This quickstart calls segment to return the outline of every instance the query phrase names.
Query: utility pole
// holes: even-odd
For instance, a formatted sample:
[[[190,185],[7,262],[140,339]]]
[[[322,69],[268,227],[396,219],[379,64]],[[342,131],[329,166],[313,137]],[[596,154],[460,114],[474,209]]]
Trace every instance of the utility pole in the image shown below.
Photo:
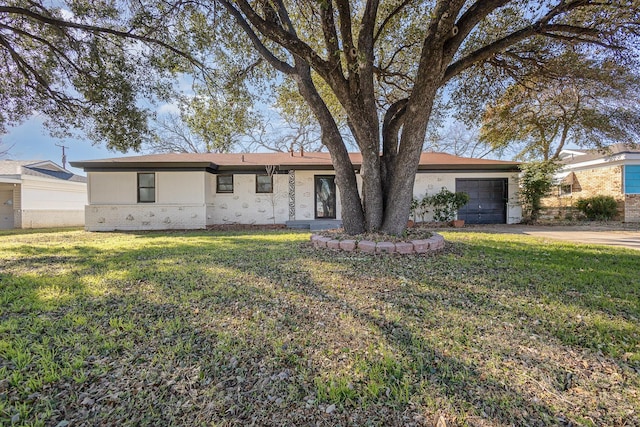
[[[66,149],[70,148],[63,145],[55,144],[57,146],[62,148],[62,163],[63,169],[66,169],[66,161],[67,159],[65,149]]]

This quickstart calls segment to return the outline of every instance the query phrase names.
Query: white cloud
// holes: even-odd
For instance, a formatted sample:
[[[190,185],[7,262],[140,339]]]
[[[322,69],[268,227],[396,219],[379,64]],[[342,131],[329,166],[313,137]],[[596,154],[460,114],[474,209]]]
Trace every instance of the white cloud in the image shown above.
[[[177,103],[166,103],[161,105],[160,106],[157,110],[158,115],[167,114],[178,114],[181,112]]]

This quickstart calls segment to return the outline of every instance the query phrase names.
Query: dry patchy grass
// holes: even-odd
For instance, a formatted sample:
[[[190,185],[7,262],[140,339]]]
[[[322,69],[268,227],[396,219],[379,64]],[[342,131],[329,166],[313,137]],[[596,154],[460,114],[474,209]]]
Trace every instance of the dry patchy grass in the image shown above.
[[[629,250],[545,242],[531,238],[466,232],[446,233],[448,248],[438,255],[395,257],[313,251],[308,244],[309,234],[280,231],[258,232],[94,233],[63,231],[51,233],[5,233],[0,239],[0,424],[48,426],[83,425],[275,425],[430,425],[439,414],[451,425],[491,426],[594,425],[640,425],[640,280],[637,273],[638,253]]]

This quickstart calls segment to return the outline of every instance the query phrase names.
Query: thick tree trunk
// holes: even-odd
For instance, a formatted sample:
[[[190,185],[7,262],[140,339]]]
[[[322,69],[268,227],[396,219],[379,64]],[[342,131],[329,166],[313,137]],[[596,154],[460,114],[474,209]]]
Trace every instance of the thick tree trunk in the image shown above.
[[[419,131],[419,129],[411,129],[406,122],[402,137],[403,142],[407,141],[408,145],[407,149],[400,150],[396,157],[395,165],[391,176],[386,195],[384,220],[381,231],[388,234],[397,235],[401,234],[405,229],[409,218],[411,202],[413,197],[413,190],[415,177],[419,163],[424,133]]]
[[[336,184],[340,191],[340,198],[342,207],[341,216],[345,231],[349,234],[359,234],[365,232],[365,224],[362,206],[358,189],[355,173],[346,149],[338,152],[330,151],[336,175]]]
[[[363,187],[362,191],[365,220],[365,227],[367,231],[376,231],[381,228],[384,215],[384,202],[382,188],[380,157],[379,152],[375,151],[362,151],[362,158],[361,174]]]
[[[342,208],[341,215],[345,231],[349,234],[358,234],[365,231],[365,218],[358,190],[355,171],[342,137],[332,116],[326,105],[314,86],[308,66],[298,59],[296,66],[297,73],[294,77],[300,93],[310,106],[320,124],[322,134],[321,136],[323,144],[329,149],[336,176],[336,184],[340,191],[340,197]]]
[[[384,220],[381,231],[388,234],[399,235],[405,230],[409,217],[415,179],[422,151],[427,126],[431,113],[436,92],[438,88],[437,79],[432,79],[418,92],[418,96],[409,100],[407,104],[407,112],[403,118],[402,133],[397,153],[394,157],[393,166],[389,168],[392,173],[388,175],[389,180],[385,185],[385,211]]]

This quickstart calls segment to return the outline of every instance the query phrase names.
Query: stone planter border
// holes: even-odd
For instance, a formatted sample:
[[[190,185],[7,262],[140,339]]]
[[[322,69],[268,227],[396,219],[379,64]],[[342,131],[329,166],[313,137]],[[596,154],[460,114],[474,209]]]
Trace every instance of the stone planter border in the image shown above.
[[[364,253],[380,254],[385,253],[396,253],[401,255],[410,254],[421,254],[439,250],[444,248],[445,239],[437,233],[433,233],[433,235],[427,239],[393,243],[388,241],[376,242],[368,240],[338,240],[316,234],[311,235],[310,239],[313,246],[317,248],[336,250],[348,252],[358,251]]]

